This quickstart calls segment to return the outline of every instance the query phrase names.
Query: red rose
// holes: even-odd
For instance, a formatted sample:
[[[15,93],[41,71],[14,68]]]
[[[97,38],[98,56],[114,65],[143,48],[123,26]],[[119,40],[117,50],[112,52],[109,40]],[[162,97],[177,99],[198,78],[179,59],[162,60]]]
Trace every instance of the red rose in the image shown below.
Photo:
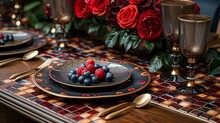
[[[86,18],[91,16],[92,14],[92,13],[89,7],[89,4],[86,3],[85,0],[77,0],[74,5],[74,11],[76,15],[76,17],[81,18]]]
[[[121,9],[120,10],[118,14],[117,15],[117,21],[120,27],[123,28],[135,28],[138,18],[138,9],[136,5],[133,5],[131,4]]]
[[[160,16],[157,11],[151,10],[147,10],[145,11],[141,14],[136,28],[137,28],[137,30],[139,37],[145,40],[151,41],[155,41],[156,40],[161,36],[162,30],[161,25],[161,21]]]
[[[195,4],[195,9],[194,7],[195,14],[200,14],[200,6],[197,4]]]
[[[89,0],[91,10],[93,14],[100,16],[104,15],[106,12],[108,4],[109,6],[110,1],[108,0]]]
[[[129,0],[129,3],[134,4],[139,4],[145,0]]]

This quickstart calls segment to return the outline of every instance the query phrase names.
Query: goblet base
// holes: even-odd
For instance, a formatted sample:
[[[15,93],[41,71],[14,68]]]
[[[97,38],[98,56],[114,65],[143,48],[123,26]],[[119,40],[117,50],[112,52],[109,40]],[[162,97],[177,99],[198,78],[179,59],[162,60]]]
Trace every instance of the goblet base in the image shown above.
[[[179,83],[180,82],[184,82],[187,80],[180,75],[171,75],[171,72],[166,72],[168,73],[161,74],[160,77],[162,79],[166,81],[164,82],[174,82]]]
[[[193,94],[194,95],[203,93],[207,90],[201,85],[196,85],[193,87],[187,87],[187,83],[186,83],[179,85],[176,87],[177,91],[183,94]]]
[[[59,40],[58,41],[58,45],[55,49],[55,52],[60,53],[64,53],[69,52],[73,50],[73,48],[67,45],[69,44],[66,44],[70,41],[66,39],[61,39]]]

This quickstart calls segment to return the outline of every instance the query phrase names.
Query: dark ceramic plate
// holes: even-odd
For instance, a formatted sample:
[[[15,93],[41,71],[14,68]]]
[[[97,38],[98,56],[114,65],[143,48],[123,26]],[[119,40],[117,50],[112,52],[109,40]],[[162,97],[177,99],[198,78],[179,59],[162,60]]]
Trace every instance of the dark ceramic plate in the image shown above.
[[[0,50],[0,56],[3,56],[12,55],[24,53],[34,50],[38,49],[46,45],[47,43],[46,39],[42,38],[36,38],[30,42],[27,43],[27,44],[14,48],[5,48],[8,50]]]
[[[12,41],[6,42],[6,44],[4,45],[0,45],[0,48],[4,48],[9,47],[21,45],[26,43],[30,41],[31,41],[32,37],[31,35],[25,32],[19,31],[2,30],[0,30],[0,34],[1,33],[5,35],[6,34],[12,34],[14,38],[14,41],[10,42]]]
[[[96,84],[93,84],[89,86],[85,86],[84,84],[80,84],[79,82],[72,82],[72,81],[68,79],[68,72],[69,74],[70,70],[74,70],[82,64],[86,62],[86,58],[85,60],[75,60],[71,63],[63,66],[62,69],[56,69],[56,68],[50,71],[49,75],[51,78],[52,79],[57,82],[64,85],[69,86],[81,88],[95,88],[106,87],[113,86],[119,84],[120,84],[127,81],[131,76],[131,72],[125,67],[119,64],[111,62],[95,60],[94,59],[95,63],[102,65],[100,66],[108,66],[113,74],[114,78],[112,82],[108,82],[104,80],[101,80],[100,83]]]
[[[138,66],[134,64],[128,62],[120,61],[110,61],[124,66],[131,71],[132,77],[127,81],[123,83],[118,85],[105,88],[93,89],[75,88],[63,85],[56,82],[49,77],[48,78],[49,73],[54,66],[55,68],[55,65],[49,67],[41,70],[35,73],[33,77],[33,83],[40,89],[45,92],[55,96],[67,98],[86,99],[105,98],[113,97],[117,97],[131,94],[139,91],[145,88],[149,83],[151,78],[148,72],[142,69]]]

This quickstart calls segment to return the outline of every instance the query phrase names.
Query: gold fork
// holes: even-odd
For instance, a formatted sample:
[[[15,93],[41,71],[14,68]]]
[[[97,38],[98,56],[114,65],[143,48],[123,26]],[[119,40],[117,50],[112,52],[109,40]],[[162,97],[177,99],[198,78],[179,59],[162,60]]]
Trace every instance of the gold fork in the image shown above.
[[[46,61],[36,68],[35,68],[28,70],[22,72],[16,73],[10,76],[10,79],[14,79],[15,81],[19,79],[23,78],[32,74],[36,71],[44,68],[48,66],[52,63],[52,59],[47,59]]]

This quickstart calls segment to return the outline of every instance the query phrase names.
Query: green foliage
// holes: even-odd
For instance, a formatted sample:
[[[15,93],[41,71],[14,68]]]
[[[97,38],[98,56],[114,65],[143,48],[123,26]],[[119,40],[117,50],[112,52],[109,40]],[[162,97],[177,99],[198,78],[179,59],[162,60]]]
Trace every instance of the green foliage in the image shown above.
[[[39,1],[34,1],[24,6],[23,10],[26,12],[31,11],[34,9],[38,8],[36,7],[41,7],[41,2]]]
[[[166,53],[162,52],[158,52],[158,54],[157,52],[151,60],[150,63],[150,67],[149,72],[152,72],[150,73],[156,72],[162,68],[170,68],[172,63],[172,61],[170,55],[169,55]]]
[[[147,41],[146,42],[146,47],[150,53],[151,52],[152,52],[154,48],[154,43]]]
[[[138,47],[138,46],[142,40],[140,39],[136,33],[130,30],[125,30],[121,29],[113,28],[108,35],[105,41],[106,46],[112,48],[116,45],[118,45],[122,47],[123,47],[126,52],[130,50],[130,49],[134,49]]]
[[[210,48],[209,49],[205,56],[206,56],[207,59],[210,60],[209,67],[209,74],[212,75],[220,74],[220,54],[216,49]]]

